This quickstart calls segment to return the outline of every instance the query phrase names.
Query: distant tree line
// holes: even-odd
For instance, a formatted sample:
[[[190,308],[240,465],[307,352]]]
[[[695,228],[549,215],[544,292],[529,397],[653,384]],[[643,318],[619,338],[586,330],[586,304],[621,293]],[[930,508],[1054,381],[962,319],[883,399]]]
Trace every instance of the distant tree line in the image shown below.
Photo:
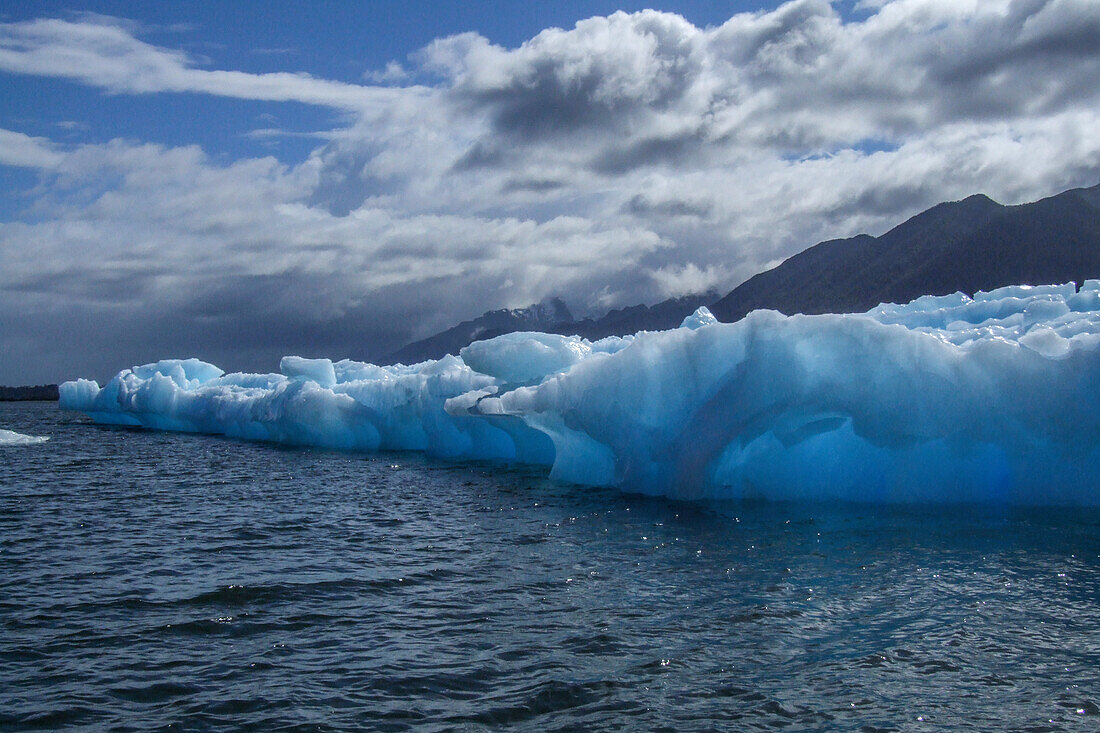
[[[48,384],[45,385],[9,387],[0,385],[0,401],[57,401],[59,397],[58,384]]]

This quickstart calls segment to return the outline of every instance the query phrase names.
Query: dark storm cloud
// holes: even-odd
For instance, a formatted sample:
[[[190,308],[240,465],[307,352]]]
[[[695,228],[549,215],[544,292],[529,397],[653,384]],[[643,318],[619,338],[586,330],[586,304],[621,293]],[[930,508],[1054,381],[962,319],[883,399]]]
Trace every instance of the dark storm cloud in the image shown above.
[[[706,146],[694,135],[686,135],[678,138],[654,138],[637,140],[623,146],[610,146],[595,157],[590,164],[590,169],[604,174],[615,175],[626,173],[640,167],[657,164],[680,165],[690,165],[689,157],[697,153]]]
[[[555,138],[593,129],[602,131],[627,123],[636,114],[675,108],[701,72],[701,60],[697,55],[690,25],[677,16],[648,12],[632,16],[619,12],[609,18],[594,18],[580,22],[575,30],[566,32],[555,29],[546,31],[516,51],[491,57],[491,63],[502,65],[491,71],[469,62],[451,90],[460,103],[478,109],[489,109],[494,134],[525,140]],[[638,76],[639,64],[647,67]]]
[[[169,274],[166,267],[146,267],[136,271],[89,271],[85,269],[69,268],[45,274],[30,275],[20,279],[14,279],[5,285],[5,289],[12,293],[35,294],[97,302],[104,301],[120,304],[136,304],[150,296],[155,288],[154,277]]]
[[[539,193],[546,193],[564,188],[566,185],[563,181],[549,179],[527,178],[512,178],[503,182],[501,186],[502,193],[526,192]]]
[[[621,14],[585,21],[570,31],[549,30],[515,50],[499,49],[465,36],[450,46],[444,40],[434,50],[435,67],[454,76],[448,92],[457,108],[487,117],[494,139],[504,137],[520,148],[536,148],[564,138],[594,151],[595,170],[617,175],[662,158],[675,160],[693,140],[708,146],[747,144],[796,150],[884,133],[894,137],[927,128],[930,112],[939,124],[1031,114],[1035,105],[1076,95],[1096,98],[1094,79],[1100,52],[1100,22],[1096,6],[1081,2],[1017,2],[999,13],[992,3],[970,17],[930,4],[898,2],[862,24],[845,24],[824,0],[796,0],[771,13],[736,17],[722,27],[702,31],[675,17],[655,13]],[[462,161],[471,166],[498,166],[505,163],[486,137],[470,147]]]
[[[709,202],[697,203],[676,199],[653,201],[642,194],[636,194],[624,205],[624,209],[629,213],[642,216],[656,215],[670,217],[692,217],[704,220],[711,212],[714,206]]]
[[[475,142],[453,163],[452,170],[459,172],[474,171],[483,168],[500,167],[507,161],[506,153],[499,147],[488,141],[480,140]]]
[[[896,185],[868,190],[849,200],[845,200],[823,214],[832,219],[842,221],[854,215],[874,215],[889,216],[914,202],[930,205],[938,203],[936,187],[929,182],[917,181],[915,182],[902,182]]]
[[[1066,92],[1096,96],[1083,82],[1100,71],[1100,22],[1094,7],[1089,14],[1082,8],[1067,7],[1064,12],[1057,12],[1055,2],[1015,2],[1005,18],[983,24],[980,44],[971,43],[969,39],[948,38],[949,47],[927,58],[931,90],[938,90],[937,106],[943,116],[957,115],[996,117],[1042,107],[1065,97]]]
[[[336,216],[344,216],[356,209],[373,193],[385,190],[382,182],[375,180],[365,180],[362,174],[363,168],[373,155],[368,151],[358,151],[351,154],[332,156],[329,164],[324,167],[317,183],[308,200],[309,205],[323,207]]]

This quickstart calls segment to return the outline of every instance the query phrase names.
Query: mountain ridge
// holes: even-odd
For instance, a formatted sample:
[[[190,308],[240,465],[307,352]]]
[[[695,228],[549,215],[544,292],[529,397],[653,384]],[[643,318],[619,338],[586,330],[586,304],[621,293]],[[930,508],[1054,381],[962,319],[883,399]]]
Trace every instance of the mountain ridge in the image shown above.
[[[392,363],[415,363],[429,359],[437,359],[446,354],[457,354],[461,348],[476,340],[483,340],[507,333],[521,331],[537,331],[567,335],[577,335],[593,340],[613,335],[621,335],[642,330],[666,330],[677,326],[700,306],[709,304],[717,298],[717,293],[710,292],[670,299],[651,306],[637,305],[612,310],[598,318],[574,319],[566,305],[557,297],[520,309],[500,309],[487,312],[477,318],[469,320],[429,337],[413,342],[390,354],[386,361]],[[548,312],[542,306],[553,303],[553,318],[540,317]]]
[[[751,277],[722,297],[712,292],[612,310],[599,318],[576,320],[558,297],[525,308],[494,310],[397,350],[387,360],[407,364],[455,353],[473,341],[516,331],[539,331],[583,336],[589,339],[676,327],[699,306],[706,304],[720,321],[734,321],[759,308],[773,309],[789,315],[796,313],[864,312],[884,302],[905,303],[923,295],[943,295],[960,291],[968,294],[1014,284],[1038,285],[1100,278],[1100,183],[1092,187],[1075,188],[1026,204],[1002,205],[982,193],[938,204],[903,221],[878,237],[865,234],[820,242]]]
[[[908,219],[877,238],[864,234],[849,238],[824,241],[790,257],[776,267],[751,277],[710,307],[715,317],[732,322],[761,307],[786,313],[863,312],[883,302],[905,303],[923,295],[944,295],[959,291],[970,294],[1007,285],[1058,283],[1100,277],[1100,184],[1094,187],[1073,189],[1033,202],[1005,207],[982,194],[936,205]]]

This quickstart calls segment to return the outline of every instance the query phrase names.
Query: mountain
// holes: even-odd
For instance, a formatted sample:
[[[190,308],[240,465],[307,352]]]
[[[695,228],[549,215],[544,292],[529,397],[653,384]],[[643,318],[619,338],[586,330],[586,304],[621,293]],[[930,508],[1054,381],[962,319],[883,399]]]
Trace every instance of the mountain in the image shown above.
[[[520,330],[579,335],[594,340],[607,336],[673,328],[701,305],[707,305],[720,321],[736,321],[753,310],[765,308],[787,313],[863,312],[883,302],[905,303],[926,294],[941,295],[960,291],[971,294],[1007,285],[1062,283],[1100,277],[1100,184],[1090,188],[1073,189],[1036,202],[1005,207],[982,194],[932,207],[877,237],[865,235],[822,242],[747,280],[724,297],[711,293],[668,300],[651,306],[639,305],[611,311],[599,319],[575,320],[559,298],[525,308],[493,311],[399,350],[390,356],[389,361],[412,363],[455,353],[470,342]]]
[[[654,331],[671,329],[680,325],[684,319],[699,307],[713,302],[717,297],[717,293],[709,292],[704,294],[689,295],[664,301],[651,306],[639,305],[613,310],[598,319],[585,319],[569,324],[561,324],[552,332],[570,335],[579,335],[594,341],[608,336],[632,334],[644,330]]]
[[[652,306],[640,305],[614,310],[597,319],[588,318],[575,320],[567,307],[558,297],[521,309],[506,309],[487,312],[478,318],[463,322],[438,334],[410,344],[391,354],[386,362],[415,363],[428,359],[437,359],[448,353],[457,354],[461,348],[476,340],[483,340],[506,333],[521,331],[538,331],[580,336],[593,340],[612,335],[626,335],[642,330],[666,330],[677,326],[698,307],[712,302],[718,297],[715,292],[667,300]]]
[[[734,321],[761,307],[788,313],[861,312],[883,302],[903,303],[925,294],[973,293],[1006,285],[1062,283],[1100,277],[1100,187],[1074,189],[1036,202],[1006,207],[981,194],[960,201],[940,204],[911,218],[878,238],[867,235],[822,242],[788,259],[775,268],[752,277],[713,305],[710,310],[722,321]]]

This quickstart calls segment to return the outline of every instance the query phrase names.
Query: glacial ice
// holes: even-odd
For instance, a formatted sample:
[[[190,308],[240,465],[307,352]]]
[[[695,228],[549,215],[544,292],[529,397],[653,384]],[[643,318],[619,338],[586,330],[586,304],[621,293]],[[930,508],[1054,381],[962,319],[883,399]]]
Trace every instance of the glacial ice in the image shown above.
[[[167,360],[122,371],[103,387],[84,379],[61,385],[61,407],[85,412],[97,422],[206,433],[292,444],[356,450],[415,450],[455,460],[489,460],[547,465],[554,479],[679,498],[733,498],[1100,505],[1100,280],[1076,286],[1014,286],[974,295],[925,296],[907,304],[883,304],[864,314],[784,316],[774,311],[755,311],[737,323],[722,324],[703,307],[676,329],[591,342],[579,337],[517,332],[472,344],[455,356],[404,367],[285,356],[278,374],[229,374],[195,359]]]
[[[0,447],[28,445],[43,443],[50,439],[45,436],[32,436],[5,429],[0,429]]]

